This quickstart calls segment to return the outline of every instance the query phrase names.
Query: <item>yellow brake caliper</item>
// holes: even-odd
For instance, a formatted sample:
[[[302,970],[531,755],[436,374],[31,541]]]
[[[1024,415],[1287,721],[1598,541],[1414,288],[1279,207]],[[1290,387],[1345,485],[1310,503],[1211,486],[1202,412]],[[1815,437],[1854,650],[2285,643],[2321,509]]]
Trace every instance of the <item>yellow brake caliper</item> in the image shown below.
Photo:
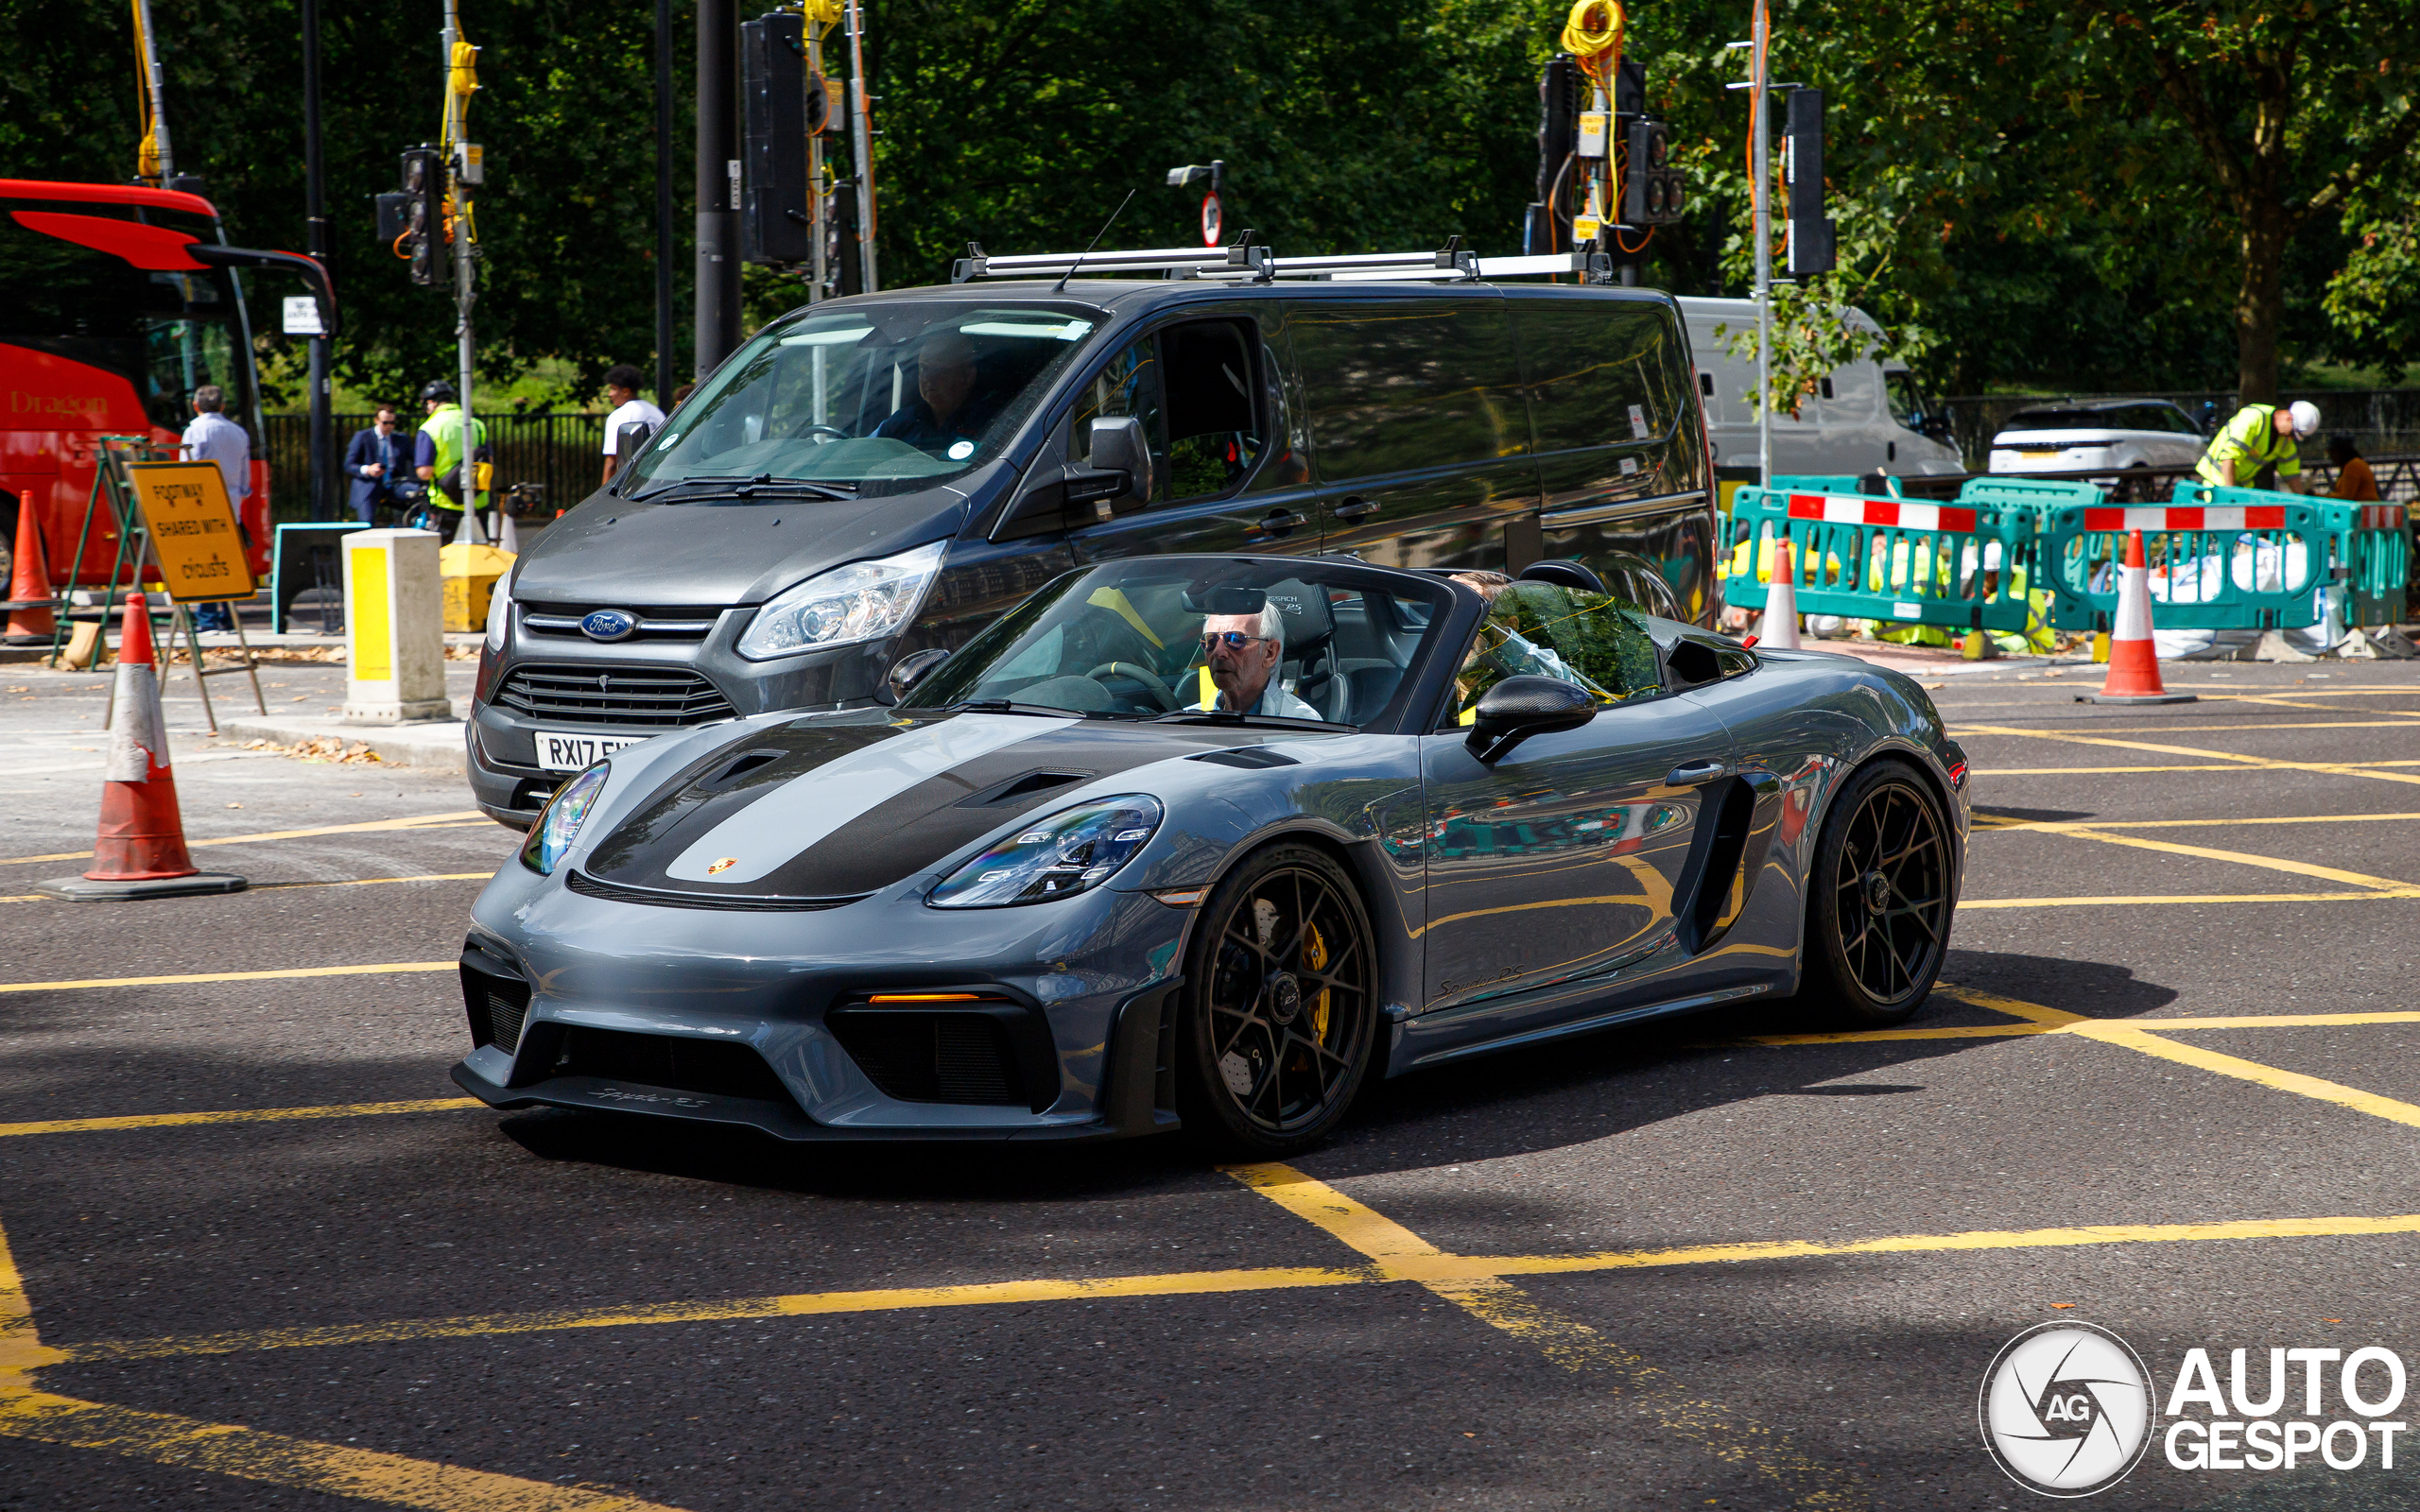
[[[1307,927],[1304,952],[1304,962],[1312,971],[1324,971],[1328,963],[1329,955],[1322,936],[1314,923]],[[1314,1028],[1314,1039],[1323,1044],[1330,1015],[1330,989],[1322,988],[1313,1005],[1311,1016]]]

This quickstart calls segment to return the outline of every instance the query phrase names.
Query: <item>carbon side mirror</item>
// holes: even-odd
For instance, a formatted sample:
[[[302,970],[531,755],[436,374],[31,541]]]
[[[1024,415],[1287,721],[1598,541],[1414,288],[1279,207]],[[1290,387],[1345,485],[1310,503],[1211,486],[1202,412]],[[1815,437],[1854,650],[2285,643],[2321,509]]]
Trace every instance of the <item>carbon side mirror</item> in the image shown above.
[[[885,683],[894,705],[906,702],[912,689],[944,661],[950,654],[945,648],[928,647],[900,658],[890,667]]]
[[[1593,695],[1581,687],[1550,678],[1526,675],[1507,678],[1481,695],[1466,747],[1479,763],[1492,765],[1530,736],[1578,728],[1594,718],[1600,705]]]

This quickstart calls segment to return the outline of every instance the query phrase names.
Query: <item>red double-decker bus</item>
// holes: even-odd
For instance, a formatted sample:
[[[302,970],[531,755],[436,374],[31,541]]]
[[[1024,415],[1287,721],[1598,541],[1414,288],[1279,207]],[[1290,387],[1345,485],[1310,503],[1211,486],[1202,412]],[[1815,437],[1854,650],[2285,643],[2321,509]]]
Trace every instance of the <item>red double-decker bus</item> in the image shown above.
[[[80,562],[71,562],[92,493],[101,436],[134,435],[173,446],[193,416],[192,396],[203,385],[216,385],[226,395],[225,413],[252,436],[251,491],[240,513],[254,576],[266,573],[270,541],[268,487],[242,269],[278,267],[302,273],[321,301],[323,319],[333,331],[334,302],[318,264],[296,254],[228,247],[213,204],[194,194],[141,186],[0,180],[0,521],[13,543],[18,510],[35,512],[53,585],[106,582],[119,553],[114,519],[107,508],[97,511]]]

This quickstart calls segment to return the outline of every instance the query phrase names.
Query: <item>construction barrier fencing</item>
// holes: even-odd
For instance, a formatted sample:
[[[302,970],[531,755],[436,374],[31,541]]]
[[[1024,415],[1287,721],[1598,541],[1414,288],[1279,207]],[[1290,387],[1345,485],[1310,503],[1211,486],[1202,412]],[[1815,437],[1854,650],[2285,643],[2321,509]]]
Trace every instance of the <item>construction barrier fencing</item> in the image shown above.
[[[2160,628],[2255,629],[2308,627],[2319,624],[2325,607],[2322,593],[2340,545],[2330,514],[2343,511],[2297,495],[2180,484],[2177,502],[2165,506],[2081,506],[2053,510],[2039,541],[2040,567],[2052,596],[2052,625],[2061,630],[2106,630],[2114,621],[2118,601],[2117,561],[2122,560],[2128,533],[2142,531],[2155,623]]]
[[[2031,557],[2034,532],[2031,519],[1993,508],[1798,489],[1739,489],[1724,540],[1726,603],[1760,610],[1781,558],[1779,542],[1789,541],[1797,609],[1803,613],[2002,632],[2024,632],[2030,610],[2020,571]]]

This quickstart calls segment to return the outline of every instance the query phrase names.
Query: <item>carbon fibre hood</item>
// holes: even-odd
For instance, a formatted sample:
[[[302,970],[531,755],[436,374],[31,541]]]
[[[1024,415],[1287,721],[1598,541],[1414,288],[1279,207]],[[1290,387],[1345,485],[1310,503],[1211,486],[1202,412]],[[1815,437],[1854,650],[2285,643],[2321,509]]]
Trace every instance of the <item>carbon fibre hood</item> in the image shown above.
[[[598,884],[682,895],[701,906],[747,907],[850,901],[911,876],[994,829],[1055,804],[1085,782],[1160,761],[1265,740],[1268,733],[1232,727],[1140,725],[988,713],[902,719],[877,710],[840,718],[820,716],[748,732],[677,773],[630,817],[603,838],[580,868]]]

